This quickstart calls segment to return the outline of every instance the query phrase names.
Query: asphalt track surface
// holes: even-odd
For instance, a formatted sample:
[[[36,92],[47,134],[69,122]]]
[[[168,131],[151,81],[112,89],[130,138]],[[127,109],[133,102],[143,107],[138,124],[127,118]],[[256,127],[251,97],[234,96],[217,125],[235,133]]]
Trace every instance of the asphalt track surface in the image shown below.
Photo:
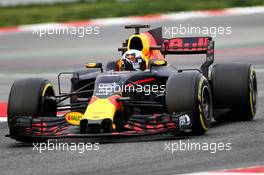
[[[176,21],[150,22],[154,26],[175,26],[179,24],[197,26],[232,26],[232,34],[227,36],[219,36],[215,38],[216,45],[215,63],[229,62],[252,63],[257,71],[259,94],[258,113],[252,122],[213,123],[211,130],[203,136],[195,137],[182,137],[160,136],[145,137],[137,139],[108,140],[108,143],[99,144],[99,151],[86,151],[82,153],[75,151],[45,151],[41,153],[33,149],[32,145],[20,143],[3,136],[8,133],[7,123],[0,123],[0,174],[173,174],[197,172],[260,165],[264,165],[264,127],[263,107],[264,103],[264,33],[263,14],[233,16],[193,19]],[[122,40],[129,36],[130,32],[118,26],[101,27],[100,35],[81,38],[74,36],[51,36],[40,38],[31,33],[0,35],[0,101],[7,101],[10,86],[15,79],[26,77],[46,77],[56,84],[56,74],[61,71],[83,68],[88,61],[100,61],[105,62],[116,58],[121,55],[116,51]],[[213,152],[200,150],[176,151],[172,152],[165,148],[165,144],[180,144],[180,142],[206,144],[219,143],[231,143],[231,150]],[[204,58],[175,56],[167,58],[169,62],[181,68],[199,66]]]

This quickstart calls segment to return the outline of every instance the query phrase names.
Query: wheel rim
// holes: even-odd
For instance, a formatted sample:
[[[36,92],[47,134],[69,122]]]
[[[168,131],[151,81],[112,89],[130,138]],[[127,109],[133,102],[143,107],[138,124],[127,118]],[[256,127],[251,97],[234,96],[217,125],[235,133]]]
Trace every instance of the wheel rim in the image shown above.
[[[211,103],[210,98],[209,91],[207,86],[204,86],[202,92],[202,110],[204,115],[207,120],[211,119],[210,118],[210,109]]]

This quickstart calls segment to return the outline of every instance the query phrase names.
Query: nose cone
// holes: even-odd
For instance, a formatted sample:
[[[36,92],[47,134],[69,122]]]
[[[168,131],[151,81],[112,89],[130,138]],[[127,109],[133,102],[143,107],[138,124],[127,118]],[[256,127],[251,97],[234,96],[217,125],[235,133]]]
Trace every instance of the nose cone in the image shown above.
[[[117,95],[115,95],[110,97],[101,99],[94,96],[93,96],[91,101],[88,106],[82,118],[81,124],[82,123],[86,123],[82,125],[85,125],[86,127],[90,127],[89,124],[92,127],[95,126],[99,128],[111,126],[111,129],[114,129],[114,124],[113,124],[115,113],[119,108],[119,103],[115,100],[120,97]]]
[[[93,102],[89,104],[83,116],[83,119],[96,120],[104,119],[108,118],[112,120],[113,120],[114,115],[116,110],[116,106],[112,103],[111,102],[108,98],[101,99],[97,98],[97,99],[93,101]]]

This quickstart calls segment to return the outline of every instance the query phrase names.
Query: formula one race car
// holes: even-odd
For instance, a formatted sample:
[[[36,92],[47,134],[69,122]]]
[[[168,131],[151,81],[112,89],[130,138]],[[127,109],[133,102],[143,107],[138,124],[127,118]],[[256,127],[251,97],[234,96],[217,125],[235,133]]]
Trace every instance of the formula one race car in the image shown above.
[[[124,28],[135,29],[135,33],[118,49],[124,54],[128,51],[135,50],[140,51],[143,61],[139,62],[144,66],[138,70],[134,69],[126,69],[124,62],[126,58],[122,58],[108,63],[104,71],[101,63],[88,63],[85,70],[71,72],[71,92],[62,94],[60,80],[61,76],[70,72],[61,73],[58,75],[59,87],[59,95],[56,95],[52,85],[47,79],[33,78],[22,79],[14,82],[10,92],[8,104],[8,123],[10,131],[8,136],[19,141],[34,141],[39,139],[66,138],[75,138],[136,136],[169,133],[176,134],[187,132],[193,135],[201,135],[207,132],[213,117],[221,122],[221,115],[216,116],[215,111],[225,111],[234,114],[229,116],[228,120],[252,120],[256,113],[257,99],[257,83],[256,74],[251,64],[217,64],[210,68],[214,60],[214,42],[211,37],[162,38],[162,27],[140,33],[140,28],[149,28],[149,25],[129,25]],[[178,69],[167,63],[164,56],[171,54],[206,54],[206,60],[199,69]],[[66,111],[61,117],[56,114],[61,111]]]

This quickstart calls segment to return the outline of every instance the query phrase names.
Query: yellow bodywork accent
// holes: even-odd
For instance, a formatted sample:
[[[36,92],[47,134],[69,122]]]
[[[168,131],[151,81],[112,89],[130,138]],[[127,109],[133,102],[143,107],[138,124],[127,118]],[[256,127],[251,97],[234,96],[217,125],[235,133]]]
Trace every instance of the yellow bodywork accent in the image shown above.
[[[149,39],[146,34],[141,33],[141,34],[132,35],[129,39],[128,41],[127,50],[131,50],[130,49],[131,40],[134,38],[139,38],[141,40],[143,48],[141,51],[142,52],[142,56],[146,63],[146,68],[148,68],[148,63],[149,59],[150,49],[149,51],[150,43]]]
[[[154,64],[157,65],[164,65],[165,63],[165,61],[163,60],[157,60],[159,61],[155,61]]]
[[[107,99],[98,99],[93,102],[89,105],[88,106],[84,114],[82,119],[94,120],[109,119],[114,120],[114,116],[116,111],[116,107],[106,98]]]
[[[85,67],[90,68],[95,68],[96,67],[96,63],[89,63],[85,65],[87,66]]]
[[[70,112],[66,114],[65,117],[66,120],[69,124],[79,126],[80,124],[80,122],[82,118],[83,114],[79,112]]]
[[[52,86],[49,82],[48,84],[46,84],[42,92],[42,98],[44,96],[46,92],[49,87],[53,87]]]
[[[144,59],[147,61],[148,59],[147,55],[149,54],[149,50],[150,44],[149,39],[146,35],[142,34],[136,34],[138,35],[133,35],[129,38],[128,43],[127,50],[130,50],[130,44],[132,39],[135,38],[139,38],[141,40],[143,47],[143,49],[141,51],[143,54]]]

